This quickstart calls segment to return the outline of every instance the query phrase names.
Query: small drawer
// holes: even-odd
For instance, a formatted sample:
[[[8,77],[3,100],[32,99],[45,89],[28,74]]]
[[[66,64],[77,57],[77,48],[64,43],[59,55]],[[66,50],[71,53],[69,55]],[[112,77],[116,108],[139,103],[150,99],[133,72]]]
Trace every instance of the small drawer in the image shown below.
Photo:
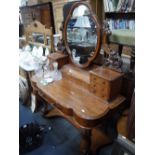
[[[97,77],[96,79],[96,76],[90,76],[90,81],[93,82],[91,81],[96,81]]]
[[[90,83],[92,84],[96,83],[95,84],[101,85],[105,85],[106,83],[107,82],[103,79],[99,77],[93,76],[94,75],[90,76]]]

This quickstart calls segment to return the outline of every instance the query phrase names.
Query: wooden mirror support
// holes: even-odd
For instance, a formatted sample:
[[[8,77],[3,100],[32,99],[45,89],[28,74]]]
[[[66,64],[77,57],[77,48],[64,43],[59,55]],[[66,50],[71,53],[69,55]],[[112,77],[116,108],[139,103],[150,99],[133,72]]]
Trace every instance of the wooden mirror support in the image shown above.
[[[79,67],[84,68],[88,67],[96,57],[97,56],[100,49],[101,43],[101,29],[100,25],[96,16],[92,11],[91,7],[90,6],[87,2],[74,2],[65,21],[63,35],[65,45],[70,58],[73,64],[74,64]],[[74,34],[73,37],[69,37],[69,32],[72,31],[76,30],[78,39],[77,38],[73,40]],[[79,54],[79,61],[76,62],[74,58],[73,51],[74,51]],[[78,13],[77,9],[79,9],[83,8],[81,7],[85,8],[85,10],[83,9],[83,14],[81,13],[82,11],[81,10],[79,11],[80,13],[78,15],[77,11]],[[87,36],[85,34],[86,39],[84,40],[82,36],[84,32],[81,30],[83,30],[86,32]],[[93,34],[92,35],[93,31],[96,39],[92,39],[89,41],[90,38]],[[69,27],[71,25],[74,27]],[[94,41],[92,44],[91,41]],[[74,48],[70,48],[73,47],[74,45]],[[76,12],[77,14],[74,13]],[[69,41],[70,39],[70,43]],[[95,45],[94,43],[95,41]],[[93,44],[93,48],[92,46]]]

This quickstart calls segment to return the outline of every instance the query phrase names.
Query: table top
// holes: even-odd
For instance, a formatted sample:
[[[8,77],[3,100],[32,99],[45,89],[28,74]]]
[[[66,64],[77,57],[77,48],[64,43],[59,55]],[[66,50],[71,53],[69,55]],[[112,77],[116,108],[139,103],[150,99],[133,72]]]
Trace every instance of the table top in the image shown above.
[[[66,78],[61,79],[63,80],[56,81],[50,84],[45,86],[40,83],[38,78],[35,76],[32,77],[32,82],[36,84],[35,85],[39,93],[42,94],[42,97],[47,98],[50,103],[50,104],[54,105],[64,113],[67,115],[73,116],[80,124],[83,120],[83,122],[92,121],[98,120],[102,118],[111,110],[115,108],[121,104],[126,99],[121,95],[117,97],[117,98],[110,102],[104,100],[92,93],[87,89],[70,81]]]

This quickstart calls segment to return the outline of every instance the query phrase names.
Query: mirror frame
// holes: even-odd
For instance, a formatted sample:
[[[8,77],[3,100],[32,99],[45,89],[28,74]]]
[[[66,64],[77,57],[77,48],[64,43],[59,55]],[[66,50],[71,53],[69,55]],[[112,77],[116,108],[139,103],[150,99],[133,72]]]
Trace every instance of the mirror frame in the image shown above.
[[[97,56],[101,47],[101,27],[98,21],[97,17],[93,12],[91,7],[89,3],[85,2],[74,2],[71,7],[68,15],[65,21],[64,26],[63,36],[66,49],[72,62],[72,63],[81,68],[85,68],[89,66]],[[74,63],[74,61],[71,55],[71,51],[68,44],[67,39],[67,27],[68,23],[70,20],[72,16],[73,12],[79,5],[86,5],[84,6],[88,7],[89,11],[90,11],[90,15],[93,19],[95,23],[96,27],[97,37],[97,42],[96,47],[94,53],[94,55],[90,58],[89,59],[86,63],[82,64],[80,64]]]

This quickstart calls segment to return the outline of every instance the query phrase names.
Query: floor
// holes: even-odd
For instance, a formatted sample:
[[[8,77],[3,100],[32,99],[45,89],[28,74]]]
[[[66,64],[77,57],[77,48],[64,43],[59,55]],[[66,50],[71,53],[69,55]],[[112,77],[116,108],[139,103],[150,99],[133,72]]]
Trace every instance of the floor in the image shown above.
[[[19,107],[19,126],[32,122],[36,122],[40,124],[41,125],[48,125],[46,126],[50,129],[51,127],[51,130],[48,130],[46,134],[44,134],[44,137],[43,144],[39,147],[35,149],[30,152],[29,152],[24,155],[80,155],[79,146],[80,148],[80,141],[81,139],[79,131],[63,118],[55,118],[49,119],[42,117],[41,113],[40,112],[34,113],[31,112],[30,108],[24,105],[20,102]],[[112,146],[107,146],[106,149],[101,149],[101,151],[97,154],[100,155],[109,155],[111,154]]]

